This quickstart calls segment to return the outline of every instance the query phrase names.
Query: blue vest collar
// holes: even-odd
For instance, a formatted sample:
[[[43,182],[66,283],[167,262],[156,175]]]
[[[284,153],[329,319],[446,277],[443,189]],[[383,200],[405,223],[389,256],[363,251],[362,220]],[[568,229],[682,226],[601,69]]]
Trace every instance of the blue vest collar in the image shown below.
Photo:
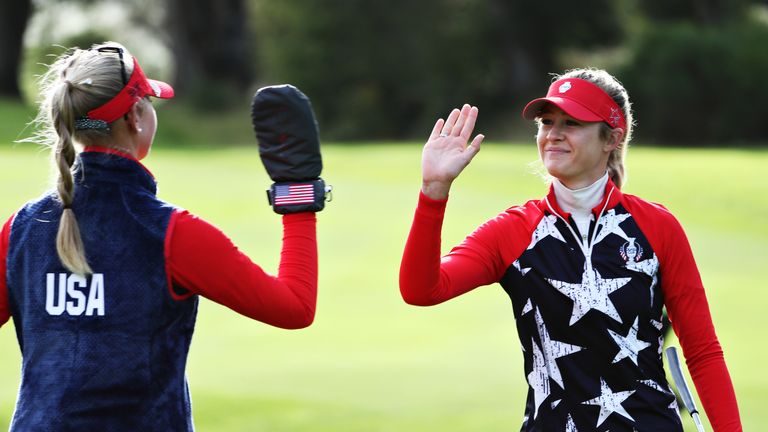
[[[106,151],[96,148],[88,148],[77,156],[74,172],[75,183],[84,184],[103,182],[118,183],[125,185],[133,185],[149,191],[155,196],[157,192],[157,184],[155,178],[147,168],[137,160],[120,152]]]

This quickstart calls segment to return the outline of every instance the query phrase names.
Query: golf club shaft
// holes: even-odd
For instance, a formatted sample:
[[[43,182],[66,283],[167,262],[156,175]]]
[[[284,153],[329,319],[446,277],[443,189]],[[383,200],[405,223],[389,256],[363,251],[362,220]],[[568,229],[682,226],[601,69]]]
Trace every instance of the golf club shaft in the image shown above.
[[[691,415],[696,426],[698,432],[705,432],[702,424],[691,392],[686,382],[682,372],[682,367],[675,347],[670,347],[666,349],[667,359],[671,374],[676,386],[686,408]]]

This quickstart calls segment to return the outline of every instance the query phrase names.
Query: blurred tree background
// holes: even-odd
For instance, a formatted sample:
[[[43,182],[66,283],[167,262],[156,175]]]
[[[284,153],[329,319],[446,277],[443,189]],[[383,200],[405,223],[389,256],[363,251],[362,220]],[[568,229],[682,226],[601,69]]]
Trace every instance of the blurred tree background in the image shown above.
[[[662,145],[760,145],[768,141],[768,89],[763,83],[768,75],[768,0],[599,0],[534,2],[521,0],[394,0],[384,2],[357,0],[194,0],[101,0],[3,0],[0,4],[0,96],[33,102],[35,93],[33,76],[66,47],[81,46],[112,39],[126,44],[141,60],[145,71],[175,85],[180,103],[192,112],[223,120],[231,110],[243,111],[253,91],[263,85],[291,82],[312,98],[324,139],[345,140],[423,139],[435,119],[465,101],[481,107],[480,129],[495,140],[528,137],[532,129],[520,120],[519,112],[526,100],[545,92],[553,73],[576,67],[594,66],[608,69],[625,84],[634,100],[638,124],[637,139]]]

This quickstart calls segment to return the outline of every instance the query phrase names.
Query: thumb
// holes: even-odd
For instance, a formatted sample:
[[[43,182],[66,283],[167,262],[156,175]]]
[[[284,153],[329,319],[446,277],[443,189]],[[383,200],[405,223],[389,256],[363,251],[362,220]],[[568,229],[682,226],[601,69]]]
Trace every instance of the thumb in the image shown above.
[[[465,149],[465,152],[467,157],[467,161],[470,161],[480,150],[481,144],[485,137],[484,135],[478,134],[472,141],[469,146]]]

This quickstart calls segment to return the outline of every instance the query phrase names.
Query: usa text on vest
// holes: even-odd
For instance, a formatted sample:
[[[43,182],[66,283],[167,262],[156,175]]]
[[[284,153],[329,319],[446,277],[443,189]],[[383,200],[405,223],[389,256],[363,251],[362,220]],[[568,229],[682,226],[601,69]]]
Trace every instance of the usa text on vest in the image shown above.
[[[90,279],[90,285],[85,277],[76,274],[58,273],[60,274],[46,273],[46,311],[51,315],[60,315],[66,311],[67,315],[78,316],[82,315],[93,316],[94,312],[99,316],[104,316],[105,312],[104,287],[104,274],[94,273]],[[87,298],[83,290],[88,287]]]

